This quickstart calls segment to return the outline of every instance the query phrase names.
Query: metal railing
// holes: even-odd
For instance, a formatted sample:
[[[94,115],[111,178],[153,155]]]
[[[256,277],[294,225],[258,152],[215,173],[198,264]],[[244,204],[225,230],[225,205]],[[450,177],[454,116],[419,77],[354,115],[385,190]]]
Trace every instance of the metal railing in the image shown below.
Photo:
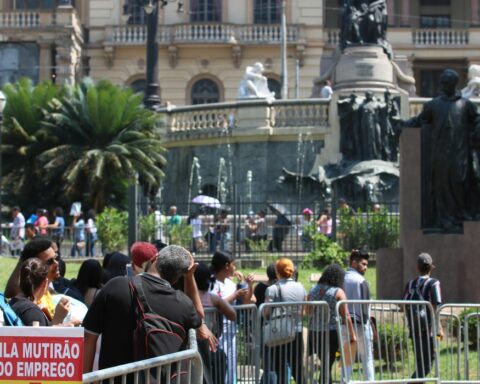
[[[205,308],[205,322],[219,339],[219,350],[214,353],[208,350],[207,343],[199,342],[198,349],[194,330],[189,331],[190,345],[188,350],[168,355],[85,374],[83,378],[83,383],[92,383],[104,380],[132,380],[136,382],[146,382],[147,373],[153,369],[157,374],[154,382],[170,383],[177,380],[169,380],[172,364],[181,364],[182,369],[189,373],[184,376],[190,384],[200,384],[203,375],[209,375],[210,383],[286,384],[293,378],[296,382],[326,384],[331,381],[337,383],[417,383],[421,382],[462,383],[480,383],[477,347],[480,333],[480,304],[446,304],[438,308],[435,315],[430,302],[414,301],[345,300],[337,303],[334,315],[335,329],[330,328],[330,311],[327,303],[310,301],[270,303],[264,304],[258,308],[254,305],[235,305],[236,320],[228,321],[213,308]],[[349,306],[350,316],[355,319],[353,326],[357,340],[355,344],[349,343],[350,335],[347,327],[342,323],[339,308],[343,305]],[[437,324],[441,324],[444,331],[444,340],[437,340]],[[271,337],[272,329],[283,335],[281,340]],[[425,328],[422,324],[422,312],[429,321]],[[419,369],[425,373],[412,378]],[[364,360],[370,353],[371,361]],[[338,347],[339,353],[330,349]],[[369,327],[376,329],[369,333]]]
[[[82,382],[85,384],[99,382],[103,380],[109,380],[110,383],[119,382],[125,383],[129,380],[133,380],[134,383],[158,383],[167,384],[174,383],[202,384],[203,374],[203,367],[201,357],[198,351],[196,339],[196,334],[194,330],[190,330],[189,335],[189,349],[184,351],[170,354],[149,359],[113,367],[84,374]],[[182,374],[175,374],[180,371]]]
[[[478,348],[480,344],[480,304],[444,304],[437,309],[437,322],[442,324],[444,332],[444,337],[439,342],[439,347],[442,352],[441,354],[440,375],[442,383],[457,383],[462,382],[467,383],[480,382],[480,362],[478,352]]]
[[[398,203],[372,204],[350,204],[351,210],[346,213],[340,210],[339,206],[328,201],[298,201],[279,203],[244,201],[221,204],[226,211],[226,218],[220,218],[220,209],[206,207],[186,202],[164,202],[156,204],[159,212],[168,212],[170,206],[175,205],[181,218],[181,224],[169,225],[170,216],[158,214],[154,228],[150,228],[149,232],[140,230],[140,240],[147,241],[159,236],[167,243],[175,243],[189,248],[197,254],[210,254],[217,250],[233,252],[236,258],[262,258],[271,255],[286,254],[297,261],[316,249],[317,245],[316,235],[321,232],[335,240],[347,250],[354,248],[364,248],[373,252],[382,247],[397,246],[399,242],[399,222]],[[276,206],[284,209],[286,221],[275,213],[269,206]],[[325,223],[319,221],[326,209],[330,209],[330,216]],[[308,222],[302,213],[307,208],[313,212]],[[190,225],[193,215],[200,210],[199,215],[195,219],[195,224]],[[139,218],[139,223],[149,217],[147,213]],[[139,212],[148,212],[145,207],[139,206]],[[263,209],[267,215],[262,219],[260,213]]]
[[[337,303],[336,310],[337,326],[342,359],[342,373],[346,383],[396,383],[439,382],[439,350],[436,337],[437,333],[436,317],[431,304],[425,301],[399,301],[345,300]],[[341,323],[340,316],[340,307],[347,304],[357,341],[354,341],[348,327]]]

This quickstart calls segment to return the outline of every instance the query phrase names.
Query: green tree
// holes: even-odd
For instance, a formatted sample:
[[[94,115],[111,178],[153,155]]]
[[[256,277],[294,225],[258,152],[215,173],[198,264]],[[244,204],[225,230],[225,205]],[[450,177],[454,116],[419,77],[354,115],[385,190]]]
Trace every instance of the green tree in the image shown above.
[[[85,80],[80,84],[66,89],[66,95],[58,104],[58,108],[47,115],[43,125],[53,141],[53,145],[37,157],[38,164],[43,170],[46,183],[58,181],[65,196],[72,200],[80,200],[100,212],[106,205],[124,206],[127,184],[138,175],[140,183],[149,191],[156,191],[163,176],[162,168],[165,163],[164,149],[160,141],[159,129],[161,121],[159,115],[142,107],[142,96],[129,89],[124,89],[105,81],[95,84],[89,80]]]
[[[23,78],[16,83],[6,85],[3,90],[7,98],[7,102],[4,112],[4,122],[2,136],[2,189],[7,195],[7,204],[11,199],[12,203],[20,205],[24,208],[34,208],[30,205],[46,206],[47,200],[53,196],[55,191],[42,182],[35,182],[41,178],[42,170],[37,161],[37,155],[52,147],[52,143],[42,124],[45,118],[56,106],[52,101],[61,98],[64,91],[50,83],[45,83],[34,86],[30,79]]]

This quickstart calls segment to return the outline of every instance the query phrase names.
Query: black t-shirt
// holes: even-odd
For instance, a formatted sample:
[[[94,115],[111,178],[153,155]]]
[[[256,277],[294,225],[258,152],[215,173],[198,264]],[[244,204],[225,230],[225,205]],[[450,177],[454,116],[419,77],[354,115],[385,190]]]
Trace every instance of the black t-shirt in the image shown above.
[[[30,300],[26,298],[19,297],[15,297],[10,300],[9,304],[22,321],[24,325],[28,326],[32,326],[33,321],[38,321],[40,326],[50,326],[50,323],[46,316],[38,306]]]
[[[99,365],[100,369],[111,367],[132,362],[133,358],[133,334],[135,326],[134,310],[128,278],[122,276],[110,280],[102,289],[95,299],[88,311],[83,322],[83,326],[87,332],[95,334],[102,334],[102,338]],[[144,292],[151,309],[159,315],[177,323],[187,330],[191,328],[198,328],[201,324],[201,319],[195,309],[191,300],[183,292],[175,290],[164,279],[146,273],[141,275]],[[178,352],[173,350],[166,350],[163,354]]]

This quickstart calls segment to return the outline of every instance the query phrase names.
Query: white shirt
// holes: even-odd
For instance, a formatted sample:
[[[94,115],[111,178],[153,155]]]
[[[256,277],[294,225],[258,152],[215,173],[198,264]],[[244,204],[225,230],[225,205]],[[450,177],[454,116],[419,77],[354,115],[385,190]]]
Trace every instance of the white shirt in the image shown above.
[[[233,294],[237,289],[236,285],[231,279],[227,278],[222,282],[216,279],[212,289],[211,292],[219,297],[224,299],[229,296]]]
[[[190,223],[192,227],[192,237],[195,238],[201,237],[203,236],[202,231],[202,219],[199,217],[195,218],[191,218],[190,220]]]
[[[11,233],[11,238],[15,240],[18,239],[23,239],[25,236],[25,219],[22,213],[20,211],[15,218],[14,217]]]
[[[331,87],[332,86],[326,85],[321,89],[320,96],[322,98],[331,98],[331,97],[333,93],[333,91]]]

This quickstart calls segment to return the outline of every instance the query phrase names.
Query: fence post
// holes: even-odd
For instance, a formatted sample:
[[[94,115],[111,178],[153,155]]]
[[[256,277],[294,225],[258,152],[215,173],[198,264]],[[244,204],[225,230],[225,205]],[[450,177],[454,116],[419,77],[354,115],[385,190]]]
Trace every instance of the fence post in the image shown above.
[[[137,241],[138,233],[137,229],[138,199],[138,189],[137,185],[136,181],[128,187],[128,254],[131,258],[130,252],[131,246]]]

